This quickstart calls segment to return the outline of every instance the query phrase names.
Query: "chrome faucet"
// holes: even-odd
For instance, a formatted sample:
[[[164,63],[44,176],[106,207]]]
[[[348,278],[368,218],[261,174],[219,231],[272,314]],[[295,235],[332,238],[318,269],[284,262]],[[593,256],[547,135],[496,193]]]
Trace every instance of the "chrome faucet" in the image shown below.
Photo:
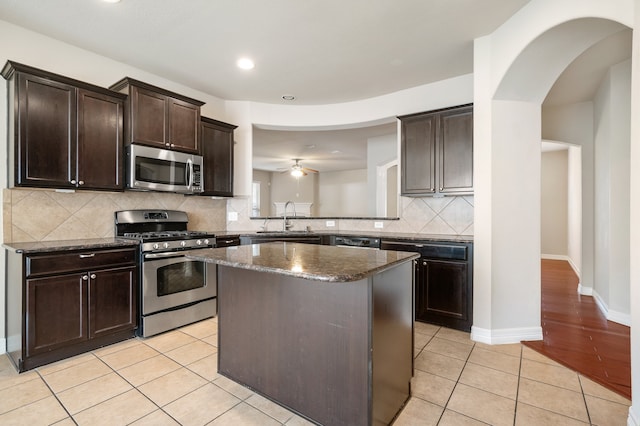
[[[293,226],[290,221],[290,220],[287,219],[287,207],[291,204],[293,205],[294,213],[294,217],[296,216],[295,205],[296,204],[291,201],[287,201],[285,204],[284,208],[283,221],[283,232],[285,232],[289,230]]]

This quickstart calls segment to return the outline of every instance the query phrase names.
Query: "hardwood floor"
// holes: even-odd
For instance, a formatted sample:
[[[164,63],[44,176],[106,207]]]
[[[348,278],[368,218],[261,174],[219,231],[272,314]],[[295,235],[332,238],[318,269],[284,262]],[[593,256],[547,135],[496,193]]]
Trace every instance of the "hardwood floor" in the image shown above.
[[[543,335],[543,341],[522,342],[523,344],[580,373],[631,400],[630,331],[629,327],[608,321],[599,310],[593,297],[580,295],[577,291],[578,279],[568,262],[555,260],[542,260],[542,292],[541,307]]]

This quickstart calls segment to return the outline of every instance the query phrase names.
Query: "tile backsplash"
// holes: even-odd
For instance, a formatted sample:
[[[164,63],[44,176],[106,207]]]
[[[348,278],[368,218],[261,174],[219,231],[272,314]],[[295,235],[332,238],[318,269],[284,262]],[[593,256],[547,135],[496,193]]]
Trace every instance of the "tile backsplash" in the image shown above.
[[[176,194],[127,191],[122,193],[81,191],[73,192],[58,192],[51,190],[13,189],[3,189],[3,209],[4,243],[19,242],[102,238],[114,237],[114,212],[119,210],[142,209],[170,209],[187,211],[189,218],[188,229],[193,230],[220,231],[226,229],[226,200]]]
[[[308,226],[313,230],[333,230],[345,232],[356,231],[371,231],[405,233],[416,233],[446,235],[473,235],[474,196],[454,196],[441,198],[427,197],[416,198],[406,197],[401,197],[402,214],[398,220],[356,219],[346,219],[334,220],[336,227],[326,228],[326,219],[297,219],[293,221],[293,230],[303,230]],[[227,230],[234,231],[259,230],[265,225],[269,231],[280,230],[282,226],[280,220],[272,219],[267,221],[250,219],[250,201],[246,198],[229,199],[227,208],[229,212],[237,212],[238,221],[227,221]],[[375,228],[375,222],[382,222],[383,229]]]
[[[100,238],[112,237],[114,233],[114,212],[119,210],[142,209],[161,209],[184,210],[189,214],[189,230],[216,231],[259,231],[264,224],[264,220],[251,220],[249,202],[247,198],[222,199],[163,193],[128,191],[120,193],[80,191],[68,193],[49,190],[14,188],[4,189],[3,196],[4,243]],[[335,227],[327,228],[325,219],[297,219],[293,221],[294,230],[303,230],[308,226],[313,230],[332,230],[345,232],[368,231],[457,235],[473,235],[473,195],[438,198],[429,197],[417,198],[401,197],[402,215],[398,220],[371,220],[345,219],[335,220]],[[282,229],[279,220],[269,220],[266,225],[269,231]],[[238,213],[238,221],[227,221],[227,211]],[[383,229],[373,227],[375,222],[383,222]]]

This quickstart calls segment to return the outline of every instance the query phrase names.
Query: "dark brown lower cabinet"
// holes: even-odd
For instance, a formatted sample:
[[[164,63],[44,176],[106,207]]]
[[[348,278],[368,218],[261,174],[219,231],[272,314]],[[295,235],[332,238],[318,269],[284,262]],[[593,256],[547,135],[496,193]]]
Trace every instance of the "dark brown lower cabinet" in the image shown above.
[[[7,351],[20,372],[122,340],[133,337],[137,326],[137,248],[132,248],[57,253],[51,252],[27,254],[8,251],[7,310]]]
[[[420,240],[383,240],[381,242],[381,249],[388,250],[407,251],[420,253],[421,257],[415,261],[415,320],[444,326],[464,331],[470,331],[473,320],[473,244],[469,242],[459,242]]]
[[[417,259],[416,290],[416,320],[433,323],[463,330],[470,331],[472,320],[471,316],[472,294],[468,281],[469,272],[467,262],[436,260],[425,258]]]

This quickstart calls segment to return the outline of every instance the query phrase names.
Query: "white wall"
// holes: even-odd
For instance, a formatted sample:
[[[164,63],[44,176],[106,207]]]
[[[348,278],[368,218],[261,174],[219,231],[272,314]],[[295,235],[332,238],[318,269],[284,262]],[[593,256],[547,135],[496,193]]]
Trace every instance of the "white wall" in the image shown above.
[[[583,294],[592,294],[594,281],[595,245],[595,236],[594,199],[595,190],[594,129],[594,107],[593,102],[584,102],[580,103],[560,106],[542,106],[542,138],[569,143],[581,147],[570,149],[572,171],[569,175],[572,180],[572,187],[582,190],[570,192],[573,207],[570,211],[570,229],[571,234],[569,250],[569,259],[580,278],[580,289]],[[577,174],[581,174],[581,180],[577,182]]]
[[[640,398],[638,397],[640,386],[640,332],[640,283],[640,262],[636,261],[640,258],[640,244],[635,243],[640,240],[640,220],[631,220],[630,225],[630,240],[634,242],[630,247],[630,258],[634,260],[630,267],[630,283],[631,319],[632,325],[630,330],[631,344],[631,388],[635,390],[632,395],[632,405],[629,411],[628,426],[640,426]],[[640,218],[640,120],[631,120],[630,143],[630,218]],[[631,117],[638,117],[640,113],[640,31],[633,30],[631,94]],[[640,28],[640,0],[633,0],[634,12],[628,12],[634,23],[634,28]]]
[[[541,250],[543,257],[548,256],[564,257],[568,255],[568,149],[560,149],[541,153]]]
[[[323,172],[319,174],[319,198],[320,202],[317,212],[317,216],[324,217],[342,217],[346,216],[361,217],[370,217],[368,209],[367,174],[367,169],[354,170],[333,172]]]
[[[582,280],[582,259],[583,241],[582,228],[583,216],[582,201],[583,197],[582,186],[583,188],[582,179],[583,174],[582,163],[582,147],[571,145],[568,149],[568,192],[567,221],[568,241],[567,252],[568,260],[576,273],[579,279]]]
[[[367,145],[367,192],[368,196],[367,209],[367,217],[376,217],[378,196],[380,191],[378,191],[377,167],[387,163],[397,158],[397,149],[398,141],[397,136],[394,132],[393,134],[381,136],[369,139]]]
[[[629,152],[630,148],[630,61],[626,61],[611,68],[600,86],[594,102],[595,123],[595,271],[594,296],[607,318],[628,325],[630,324],[629,286],[629,228],[630,224],[628,196],[630,185]]]

